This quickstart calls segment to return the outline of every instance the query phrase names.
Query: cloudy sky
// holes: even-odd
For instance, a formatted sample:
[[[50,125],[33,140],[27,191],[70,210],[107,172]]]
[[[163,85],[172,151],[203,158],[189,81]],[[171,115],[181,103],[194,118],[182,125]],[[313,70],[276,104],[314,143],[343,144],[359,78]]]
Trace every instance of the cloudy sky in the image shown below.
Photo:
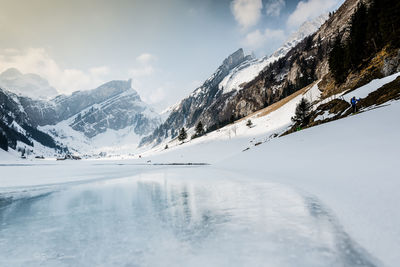
[[[10,67],[15,67],[24,73],[36,73],[44,77],[61,93],[69,94],[74,91],[92,89],[107,81],[115,79],[133,79],[133,86],[141,95],[145,101],[155,106],[158,111],[174,103],[191,92],[214,71],[227,56],[242,46],[247,53],[254,52],[258,57],[270,54],[302,23],[323,13],[337,8],[345,0],[151,0],[24,0],[0,0],[0,72]]]

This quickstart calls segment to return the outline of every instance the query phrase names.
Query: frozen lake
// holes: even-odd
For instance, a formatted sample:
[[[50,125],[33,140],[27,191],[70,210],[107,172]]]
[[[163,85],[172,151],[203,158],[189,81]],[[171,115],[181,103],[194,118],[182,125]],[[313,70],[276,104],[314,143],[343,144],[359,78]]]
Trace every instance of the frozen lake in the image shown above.
[[[163,167],[126,177],[50,186],[36,186],[0,194],[0,266],[298,266],[376,266],[374,260],[347,235],[332,215],[315,198],[279,184],[249,179],[243,180],[233,174],[208,167]]]

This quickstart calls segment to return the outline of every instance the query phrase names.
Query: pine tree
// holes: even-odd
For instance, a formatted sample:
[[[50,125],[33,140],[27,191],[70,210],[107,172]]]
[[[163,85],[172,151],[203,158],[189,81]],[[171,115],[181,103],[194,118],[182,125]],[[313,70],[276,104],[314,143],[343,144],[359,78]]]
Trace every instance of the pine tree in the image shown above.
[[[178,136],[178,140],[182,142],[187,138],[187,133],[184,127],[182,127],[180,131]]]
[[[305,46],[304,50],[308,51],[312,48],[313,44],[313,35],[309,35],[311,36],[306,37],[304,41],[305,42]]]
[[[366,57],[365,52],[366,34],[367,36],[366,29],[368,24],[367,17],[367,9],[365,5],[361,2],[358,6],[357,10],[352,16],[350,32],[347,49],[348,49],[348,53],[350,57],[350,62],[352,69],[356,68],[362,61]]]
[[[322,41],[320,36],[318,36],[317,45],[317,58],[320,60],[322,60],[324,55],[324,53],[322,45]]]
[[[230,119],[230,123],[234,123],[235,121],[235,115],[233,114],[231,114]]]
[[[291,118],[294,123],[301,125],[299,126],[306,125],[308,122],[311,110],[312,105],[311,104],[307,99],[304,98],[303,97],[297,106],[296,105],[295,116]]]
[[[6,136],[1,132],[0,133],[0,148],[6,151],[8,151],[8,140]]]
[[[200,136],[204,135],[205,131],[202,123],[201,122],[200,120],[196,126],[195,131],[195,133],[196,137],[200,137]]]
[[[329,56],[328,60],[330,69],[334,77],[334,78],[337,83],[343,83],[346,78],[348,73],[349,67],[349,62],[347,55],[347,51],[346,47],[342,43],[339,33],[335,39],[332,50],[329,54]]]
[[[247,125],[250,129],[253,125],[253,124],[251,120],[249,119],[246,124],[246,127]]]

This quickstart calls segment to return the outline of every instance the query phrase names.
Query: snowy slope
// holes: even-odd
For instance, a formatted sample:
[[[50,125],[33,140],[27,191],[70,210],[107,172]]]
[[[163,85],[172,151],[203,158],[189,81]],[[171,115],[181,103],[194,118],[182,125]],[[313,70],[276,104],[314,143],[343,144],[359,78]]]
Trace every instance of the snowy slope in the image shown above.
[[[296,106],[303,97],[313,103],[314,110],[319,105],[336,98],[343,99],[348,102],[352,96],[364,98],[370,93],[376,90],[384,85],[393,81],[400,76],[400,72],[381,79],[377,79],[373,80],[369,83],[346,94],[346,92],[338,94],[327,99],[320,99],[321,93],[318,87],[318,81],[283,100],[271,106],[257,112],[232,124],[228,125],[210,133],[205,136],[189,141],[182,146],[176,139],[166,141],[155,147],[141,154],[151,158],[159,153],[175,155],[172,151],[190,151],[184,156],[176,152],[176,157],[169,157],[180,162],[184,158],[189,161],[195,161],[202,157],[207,158],[209,163],[225,158],[245,149],[253,147],[255,143],[262,142],[267,142],[273,139],[272,135],[281,134],[291,127],[292,123],[291,119],[295,112]],[[224,155],[212,153],[207,157],[208,150],[206,144],[213,144],[214,141],[223,144],[225,151]],[[248,119],[252,120],[253,126],[249,128],[246,125]],[[169,147],[168,151],[163,149],[167,143]],[[201,153],[198,156],[196,151],[204,151],[205,154]],[[194,129],[189,129],[189,137],[191,132]],[[193,157],[190,153],[193,152]]]
[[[228,93],[234,90],[240,90],[240,85],[244,83],[248,82],[255,78],[264,68],[284,55],[275,56],[267,57],[260,59],[255,59],[244,63],[232,70],[222,81],[219,85],[219,89],[223,90],[223,94]]]
[[[311,102],[319,101],[321,92],[318,90],[317,82],[301,91],[292,95],[286,103],[282,106],[278,103],[271,107],[273,112],[269,112],[270,108],[263,109],[233,124],[230,124],[215,131],[208,133],[206,136],[192,140],[184,145],[180,145],[177,139],[172,140],[168,139],[159,145],[141,154],[143,156],[151,158],[153,154],[163,153],[167,153],[175,149],[192,150],[191,146],[193,146],[193,154],[195,155],[204,149],[201,145],[216,142],[228,144],[224,149],[225,155],[215,154],[218,159],[228,157],[233,153],[237,153],[258,142],[263,142],[269,140],[271,135],[279,134],[286,130],[292,123],[291,118],[294,114],[297,105],[303,96]],[[252,128],[247,127],[246,124],[249,118],[253,124]],[[188,130],[188,136],[190,136],[195,132],[193,127]],[[210,155],[211,158],[207,157],[212,163],[214,155]],[[166,144],[168,144],[170,150],[164,150]],[[177,157],[176,160],[181,161],[181,158]],[[229,145],[229,143],[235,143],[235,145]],[[206,157],[206,154],[199,154]]]
[[[41,130],[48,133],[53,136],[55,140],[61,142],[68,147],[70,151],[84,156],[95,157],[99,156],[103,157],[110,156],[117,157],[133,155],[138,151],[137,146],[142,135],[135,134],[134,126],[128,126],[122,129],[117,130],[109,129],[91,138],[85,136],[82,132],[74,130],[70,125],[71,120],[66,120],[54,125],[49,125],[40,127]]]
[[[224,127],[220,131],[192,141],[188,144],[173,146],[161,152],[143,154],[145,160],[156,162],[204,162],[211,163],[222,169],[228,169],[247,177],[256,177],[262,180],[272,181],[292,186],[312,194],[333,210],[343,225],[345,230],[363,247],[386,266],[397,266],[400,259],[400,238],[400,216],[396,205],[400,200],[399,194],[400,186],[398,164],[398,154],[400,150],[398,114],[400,114],[400,101],[394,101],[388,106],[308,129],[284,137],[269,139],[270,133],[289,122],[290,115],[280,116],[278,111],[267,116],[276,118],[276,126],[258,132],[257,128],[263,127],[262,123],[268,123],[267,119],[261,122],[254,118],[255,127],[250,129],[245,127],[244,122],[238,123],[237,136],[228,133],[230,126]],[[382,85],[395,79],[399,73],[385,78],[374,81],[352,92],[351,95],[362,96],[377,89]],[[293,109],[294,100],[281,109]],[[256,146],[257,141],[268,141]],[[247,147],[251,148],[243,152]]]

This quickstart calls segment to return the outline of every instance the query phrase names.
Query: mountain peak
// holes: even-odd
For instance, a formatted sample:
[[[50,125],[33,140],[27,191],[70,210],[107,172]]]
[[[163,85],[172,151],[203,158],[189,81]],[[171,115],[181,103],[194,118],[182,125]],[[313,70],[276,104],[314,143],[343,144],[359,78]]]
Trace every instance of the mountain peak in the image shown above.
[[[22,74],[18,69],[14,68],[9,68],[0,74],[0,86],[4,89],[10,91],[19,95],[35,99],[49,99],[58,95],[57,91],[54,87],[50,86],[47,80],[37,74],[32,73]]]
[[[223,65],[227,67],[229,69],[236,66],[242,62],[245,56],[244,57],[244,52],[242,48],[239,49],[230,55],[223,61]]]
[[[306,21],[299,27],[297,31],[293,32],[283,45],[278,50],[274,52],[272,56],[277,58],[283,56],[292,48],[300,42],[306,37],[316,32],[324,23],[329,17],[328,13],[326,13],[321,15],[316,18]]]
[[[6,79],[15,78],[23,75],[18,69],[14,68],[8,68],[7,70],[3,71],[0,75],[0,76],[2,79]]]
[[[96,88],[95,90],[98,89],[102,89],[106,88],[113,87],[123,90],[127,90],[131,89],[131,79],[127,80],[113,80],[105,83]]]

